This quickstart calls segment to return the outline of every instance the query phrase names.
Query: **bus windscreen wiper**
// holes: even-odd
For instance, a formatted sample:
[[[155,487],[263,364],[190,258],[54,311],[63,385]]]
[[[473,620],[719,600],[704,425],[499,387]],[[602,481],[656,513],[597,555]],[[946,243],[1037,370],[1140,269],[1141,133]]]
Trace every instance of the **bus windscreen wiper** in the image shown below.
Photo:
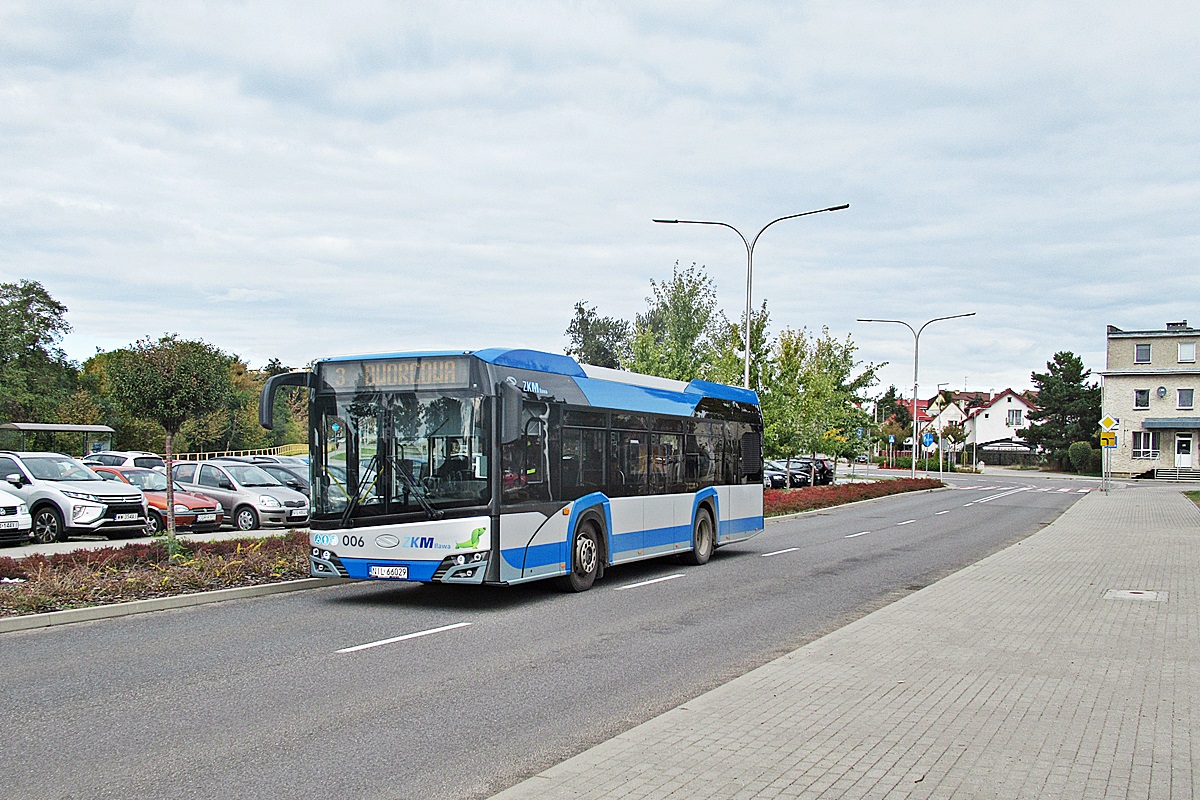
[[[422,508],[430,519],[440,519],[444,517],[444,511],[433,506],[422,492],[410,475],[396,463],[394,456],[388,456],[388,462],[393,472],[399,475],[401,479],[411,491],[414,498]]]

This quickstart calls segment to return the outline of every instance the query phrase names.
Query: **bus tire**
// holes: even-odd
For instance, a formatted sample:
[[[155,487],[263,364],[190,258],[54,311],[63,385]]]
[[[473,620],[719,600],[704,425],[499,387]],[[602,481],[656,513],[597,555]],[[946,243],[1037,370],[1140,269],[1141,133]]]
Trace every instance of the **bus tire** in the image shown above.
[[[712,517],[707,508],[700,508],[697,512],[693,525],[692,550],[682,555],[682,559],[685,564],[696,566],[706,564],[710,559],[715,547],[715,533]]]
[[[600,539],[596,527],[592,522],[580,524],[571,545],[570,571],[556,580],[559,590],[569,592],[582,592],[590,589],[601,571],[601,552]]]

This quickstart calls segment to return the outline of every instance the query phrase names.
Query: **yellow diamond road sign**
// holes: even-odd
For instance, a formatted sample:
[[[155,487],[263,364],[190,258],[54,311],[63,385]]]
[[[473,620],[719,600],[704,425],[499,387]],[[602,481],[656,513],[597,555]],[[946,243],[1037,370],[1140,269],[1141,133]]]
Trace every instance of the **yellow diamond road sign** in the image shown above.
[[[1107,415],[1099,423],[1101,427],[1105,431],[1109,431],[1119,426],[1119,420]]]

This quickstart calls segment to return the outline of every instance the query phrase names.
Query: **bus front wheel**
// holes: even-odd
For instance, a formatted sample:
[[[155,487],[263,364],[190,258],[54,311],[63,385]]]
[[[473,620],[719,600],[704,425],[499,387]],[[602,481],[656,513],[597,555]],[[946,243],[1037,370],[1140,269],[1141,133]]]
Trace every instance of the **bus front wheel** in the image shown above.
[[[556,581],[562,591],[581,592],[590,589],[600,572],[601,551],[599,541],[599,536],[594,525],[586,524],[578,528],[572,545],[570,571]]]
[[[701,509],[697,512],[693,527],[693,550],[682,555],[682,560],[687,564],[699,566],[707,563],[711,557],[715,546],[715,535],[712,517],[706,509]]]

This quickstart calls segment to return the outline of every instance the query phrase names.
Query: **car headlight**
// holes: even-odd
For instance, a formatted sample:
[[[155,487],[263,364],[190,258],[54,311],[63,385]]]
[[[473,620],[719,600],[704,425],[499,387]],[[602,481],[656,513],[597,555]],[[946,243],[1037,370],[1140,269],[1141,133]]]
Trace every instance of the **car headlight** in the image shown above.
[[[23,503],[18,503],[17,508],[17,515],[24,515],[29,513],[27,504]]]
[[[189,508],[182,504],[175,504],[173,507],[174,515],[180,515],[187,514],[191,513]]]
[[[220,514],[224,514],[224,509],[221,503],[217,502],[215,508],[216,513]]]
[[[101,502],[96,496],[89,494],[80,492],[66,491],[61,492],[66,496],[75,499],[93,502]]]
[[[260,505],[265,508],[281,508],[282,506],[278,499],[269,495],[260,495],[259,500]]]

